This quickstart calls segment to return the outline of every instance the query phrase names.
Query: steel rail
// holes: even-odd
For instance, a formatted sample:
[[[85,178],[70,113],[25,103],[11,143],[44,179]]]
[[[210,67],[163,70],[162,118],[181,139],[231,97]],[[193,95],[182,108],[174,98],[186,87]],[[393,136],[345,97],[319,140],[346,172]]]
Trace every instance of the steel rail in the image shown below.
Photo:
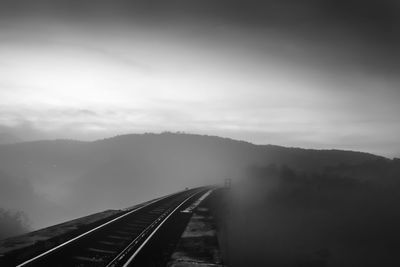
[[[38,260],[40,260],[47,256],[60,250],[66,246],[83,238],[93,233],[126,217],[155,203],[160,202],[165,199],[174,195],[178,196],[185,191],[180,191],[180,192],[172,194],[159,198],[153,200],[143,205],[133,209],[130,211],[125,213],[118,217],[104,223],[75,237],[56,246],[34,257],[16,265],[17,267],[21,267],[26,266]],[[178,208],[195,195],[203,190],[197,190],[187,198],[180,204]],[[154,225],[155,221],[159,221],[157,218],[151,225],[146,228],[143,232],[145,232],[147,228]],[[144,233],[140,233],[135,239],[136,241]],[[176,210],[177,209],[173,209],[172,213]]]
[[[164,217],[166,217],[158,225],[140,245],[122,266],[125,267],[129,266],[138,254],[143,248],[157,232],[168,219],[182,206],[191,199],[202,192],[204,190],[194,192],[194,193],[182,201],[176,208],[171,211],[167,211],[157,218],[153,223],[143,230],[141,234],[130,243],[116,258],[109,263],[106,267],[114,267],[119,265],[121,261],[123,261],[126,256],[132,253],[133,246],[137,244],[139,239],[145,234]]]

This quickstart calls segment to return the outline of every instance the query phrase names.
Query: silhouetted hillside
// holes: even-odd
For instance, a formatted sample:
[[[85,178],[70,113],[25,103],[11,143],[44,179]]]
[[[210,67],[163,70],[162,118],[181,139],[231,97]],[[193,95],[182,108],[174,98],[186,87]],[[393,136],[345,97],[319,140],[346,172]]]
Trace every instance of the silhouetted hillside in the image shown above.
[[[3,144],[12,144],[16,143],[21,142],[21,141],[22,140],[17,137],[11,134],[7,133],[0,133],[0,145]]]
[[[377,160],[367,161],[357,164],[341,164],[334,166],[328,166],[323,172],[332,175],[338,175],[346,177],[351,177],[359,180],[377,183],[383,185],[400,185],[400,159],[386,160],[381,160]]]
[[[254,145],[250,143],[212,136],[206,136],[183,134],[165,133],[161,134],[136,134],[119,136],[93,142],[84,142],[65,140],[31,142],[0,146],[0,169],[3,173],[0,179],[0,188],[6,180],[3,176],[19,177],[13,180],[25,181],[31,188],[29,192],[21,195],[17,191],[9,196],[10,203],[28,214],[32,221],[33,228],[43,227],[69,218],[73,218],[102,210],[120,208],[189,187],[206,184],[221,183],[225,177],[236,178],[245,176],[245,170],[249,165],[274,163],[287,165],[297,170],[321,170],[328,166],[342,164],[360,164],[365,161],[376,160],[385,158],[365,153],[333,150],[309,150],[268,145],[264,146]],[[31,195],[46,202],[46,210],[30,207],[25,204],[32,200],[26,196]],[[38,216],[39,210],[47,216]],[[4,203],[2,208],[9,208]],[[21,191],[17,188],[10,190]],[[41,221],[39,217],[46,218]]]

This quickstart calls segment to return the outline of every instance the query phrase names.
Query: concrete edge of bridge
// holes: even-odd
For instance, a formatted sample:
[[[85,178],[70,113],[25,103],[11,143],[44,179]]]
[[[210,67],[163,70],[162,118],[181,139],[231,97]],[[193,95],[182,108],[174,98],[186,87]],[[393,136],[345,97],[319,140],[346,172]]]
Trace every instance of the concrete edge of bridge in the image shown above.
[[[192,215],[174,251],[171,256],[167,266],[170,267],[220,267],[225,266],[223,263],[221,250],[219,244],[217,234],[216,223],[210,211],[212,204],[209,197],[218,192],[210,190],[191,206],[182,212],[191,212]]]

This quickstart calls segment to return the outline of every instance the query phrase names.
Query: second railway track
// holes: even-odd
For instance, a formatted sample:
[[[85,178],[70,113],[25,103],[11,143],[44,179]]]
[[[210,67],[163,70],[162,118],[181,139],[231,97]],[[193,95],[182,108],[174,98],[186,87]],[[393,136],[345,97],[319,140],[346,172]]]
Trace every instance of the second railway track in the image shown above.
[[[128,266],[135,261],[135,257],[146,244],[146,243],[168,219],[171,216],[176,212],[188,206],[211,188],[202,187],[188,190],[164,197],[127,212],[101,225],[96,227],[38,255],[22,262],[15,262],[9,266],[74,266],[78,267],[93,266],[108,266],[106,267]]]

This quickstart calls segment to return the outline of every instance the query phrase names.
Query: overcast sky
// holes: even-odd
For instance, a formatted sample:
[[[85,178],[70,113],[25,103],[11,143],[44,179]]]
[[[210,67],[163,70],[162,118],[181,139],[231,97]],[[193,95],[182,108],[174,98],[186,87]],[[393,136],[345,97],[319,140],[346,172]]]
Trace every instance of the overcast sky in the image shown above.
[[[17,1],[0,2],[0,132],[10,133],[24,140],[55,138],[67,138],[89,140],[125,133],[177,131],[225,136],[261,144],[273,144],[314,148],[334,148],[366,151],[388,156],[400,156],[399,29],[399,8],[396,1],[326,0],[204,1],[66,1]]]

